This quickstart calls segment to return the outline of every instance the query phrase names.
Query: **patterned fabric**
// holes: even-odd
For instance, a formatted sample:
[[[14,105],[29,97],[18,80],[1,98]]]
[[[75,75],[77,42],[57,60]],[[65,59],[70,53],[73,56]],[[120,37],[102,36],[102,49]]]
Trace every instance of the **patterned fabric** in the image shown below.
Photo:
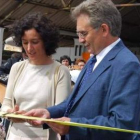
[[[89,61],[87,69],[85,74],[80,85],[79,90],[82,89],[83,86],[86,82],[89,76],[92,72],[95,64],[97,60],[96,57],[96,55],[92,57]]]
[[[68,105],[66,111],[64,115],[65,116],[67,117],[69,114],[71,108],[74,103],[75,99],[77,95],[82,89],[87,81],[88,78],[92,72],[95,64],[97,60],[96,57],[96,55],[94,56],[90,59],[88,64],[87,69],[84,76],[83,77],[82,81],[81,79],[81,84],[79,85],[79,89],[77,93],[77,94],[74,95],[74,96]]]
[[[0,124],[0,140],[4,140],[6,135],[5,130],[2,124],[2,121]]]

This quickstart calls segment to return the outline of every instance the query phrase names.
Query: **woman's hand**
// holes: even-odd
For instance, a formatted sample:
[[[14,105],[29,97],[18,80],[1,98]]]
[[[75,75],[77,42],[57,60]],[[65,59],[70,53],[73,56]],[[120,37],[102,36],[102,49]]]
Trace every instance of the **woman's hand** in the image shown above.
[[[14,109],[8,109],[7,112],[9,113],[20,114],[24,114],[26,112],[22,110],[19,110],[19,106],[17,105],[15,105]],[[26,120],[22,119],[14,118],[11,117],[7,119],[11,121],[13,122],[16,123],[26,122],[24,121]]]
[[[7,112],[10,113],[16,113],[14,112],[19,111],[19,106],[17,105],[15,105],[14,109],[8,109]]]

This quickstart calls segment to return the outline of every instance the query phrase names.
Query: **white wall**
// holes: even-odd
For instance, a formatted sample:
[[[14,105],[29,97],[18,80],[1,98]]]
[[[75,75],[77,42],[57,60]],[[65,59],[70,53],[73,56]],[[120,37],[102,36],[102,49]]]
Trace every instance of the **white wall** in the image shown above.
[[[74,45],[73,46],[75,47],[60,47],[57,49],[56,54],[53,55],[53,58],[59,60],[60,60],[60,57],[64,55],[68,55],[71,59],[73,62],[76,58],[80,58],[82,53],[86,50],[85,49],[82,43],[81,45],[78,40],[79,39],[74,39]],[[81,52],[80,50],[81,48]]]
[[[60,47],[56,50],[56,54],[53,55],[53,58],[59,60],[60,60],[60,57],[64,55],[68,55],[71,59],[73,62],[74,54],[74,47]]]

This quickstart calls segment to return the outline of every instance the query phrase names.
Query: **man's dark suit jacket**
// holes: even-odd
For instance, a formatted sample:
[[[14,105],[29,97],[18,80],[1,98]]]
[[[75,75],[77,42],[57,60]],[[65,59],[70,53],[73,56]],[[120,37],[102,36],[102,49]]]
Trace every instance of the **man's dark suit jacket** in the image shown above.
[[[129,129],[134,130],[138,128],[140,117],[140,65],[138,60],[134,54],[124,46],[121,40],[104,58],[101,62],[96,68],[90,77],[85,85],[83,90],[76,97],[75,102],[72,107],[70,111],[69,117],[71,118],[71,122],[73,122],[89,124],[120,128],[125,129]],[[76,127],[70,127],[69,134],[65,136],[67,140],[133,140],[133,134],[128,133],[124,133],[112,131],[108,131],[91,129]],[[67,100],[60,104],[56,106],[48,108],[52,118],[57,118],[63,116],[68,105],[71,99],[77,92],[78,86],[86,70],[87,64],[80,74],[72,94]]]

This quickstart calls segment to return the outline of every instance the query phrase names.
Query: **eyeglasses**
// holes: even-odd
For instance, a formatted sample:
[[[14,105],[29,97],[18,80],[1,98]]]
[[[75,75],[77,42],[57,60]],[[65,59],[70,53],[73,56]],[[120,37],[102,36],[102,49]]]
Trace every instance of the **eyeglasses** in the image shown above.
[[[93,30],[92,28],[91,30],[87,31],[79,31],[77,32],[77,36],[82,39],[83,39],[87,36],[89,32]]]

